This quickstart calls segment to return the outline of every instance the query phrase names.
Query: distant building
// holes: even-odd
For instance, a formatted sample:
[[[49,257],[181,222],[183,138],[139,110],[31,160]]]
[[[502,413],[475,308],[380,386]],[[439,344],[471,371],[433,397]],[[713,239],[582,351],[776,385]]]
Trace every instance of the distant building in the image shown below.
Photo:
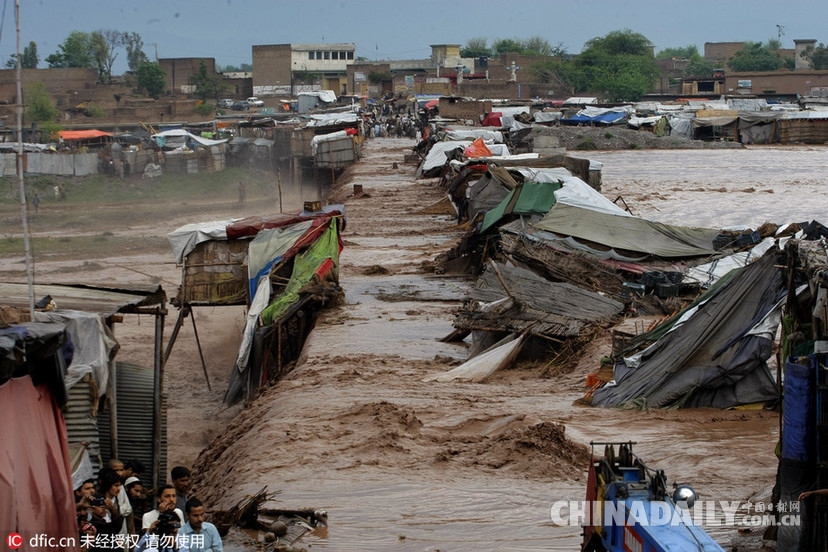
[[[210,74],[216,73],[216,66],[214,58],[161,58],[158,62],[160,66],[165,72],[165,79],[166,83],[165,90],[167,95],[182,94],[192,94],[195,90],[195,86],[191,84],[191,78],[198,74],[202,61],[205,65],[207,70]]]
[[[744,48],[744,42],[706,42],[704,45],[704,52],[703,57],[707,60],[713,62],[718,66],[724,67],[729,59],[733,57],[736,53]]]
[[[744,49],[746,42],[720,42],[714,43],[706,42],[704,46],[704,58],[717,64],[717,66],[726,67],[729,60],[738,52]],[[775,51],[782,59],[789,58],[797,59],[798,47],[795,49],[785,49],[781,48]],[[801,68],[797,63],[796,68]],[[803,68],[808,68],[807,63]]]
[[[794,57],[796,70],[805,69],[810,69],[811,67],[810,61],[802,56],[809,48],[816,48],[816,39],[794,39],[795,49],[795,55]]]
[[[460,51],[461,45],[457,44],[437,44],[435,45],[431,45],[432,52],[431,61],[435,66],[444,67],[454,67],[458,65],[462,65],[461,60]]]
[[[301,91],[308,91],[324,89],[333,91],[340,95],[347,93],[347,65],[355,61],[355,43],[319,43],[317,44],[292,44],[256,45],[252,46],[253,68],[253,92],[254,96],[294,95]]]

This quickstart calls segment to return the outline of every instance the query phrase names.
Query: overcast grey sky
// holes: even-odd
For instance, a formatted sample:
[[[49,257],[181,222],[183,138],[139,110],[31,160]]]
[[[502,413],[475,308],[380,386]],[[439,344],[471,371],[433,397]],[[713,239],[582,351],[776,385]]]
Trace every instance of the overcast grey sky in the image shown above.
[[[356,43],[357,55],[372,59],[420,59],[430,57],[430,44],[464,44],[470,37],[488,37],[490,46],[495,39],[541,36],[554,45],[562,42],[569,53],[580,53],[586,41],[626,27],[647,37],[659,49],[695,44],[702,54],[705,42],[740,41],[764,41],[778,37],[778,25],[782,25],[782,47],[793,48],[793,39],[813,39],[827,44],[828,1],[776,0],[468,0],[419,0],[398,2],[373,0],[105,0],[21,0],[21,48],[35,40],[43,68],[47,66],[43,60],[55,51],[71,31],[115,30],[140,33],[146,54],[154,60],[156,47],[160,57],[213,57],[220,66],[252,63],[251,46],[261,44],[335,42]],[[16,49],[14,0],[3,0],[4,17],[0,42],[0,67]],[[126,70],[125,52],[120,49],[114,68],[117,74]]]

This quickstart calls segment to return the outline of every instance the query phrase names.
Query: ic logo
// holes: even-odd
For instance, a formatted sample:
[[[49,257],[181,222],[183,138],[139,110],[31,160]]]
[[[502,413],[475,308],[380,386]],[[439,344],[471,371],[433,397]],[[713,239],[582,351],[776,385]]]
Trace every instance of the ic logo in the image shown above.
[[[7,542],[8,546],[12,549],[17,549],[21,547],[23,543],[23,538],[20,534],[16,533],[10,533],[7,538]]]

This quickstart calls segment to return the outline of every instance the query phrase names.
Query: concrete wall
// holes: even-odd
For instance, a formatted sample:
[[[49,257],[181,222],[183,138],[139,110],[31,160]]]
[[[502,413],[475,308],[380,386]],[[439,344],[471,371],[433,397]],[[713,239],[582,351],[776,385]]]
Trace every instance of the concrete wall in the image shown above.
[[[291,69],[294,71],[329,72],[344,73],[348,64],[355,61],[355,45],[351,43],[340,43],[326,44],[289,44],[291,51]]]
[[[727,60],[731,58],[738,51],[742,50],[744,47],[744,42],[706,42],[704,45],[704,51],[703,55],[705,59],[719,64],[722,69],[726,67]]]
[[[828,87],[828,70],[802,70],[798,71],[762,72],[729,73],[725,75],[724,93],[733,93],[739,90],[753,94],[763,94],[808,95],[813,90],[822,87]],[[738,88],[738,81],[747,81],[751,81],[751,88]]]
[[[390,63],[355,63],[347,66],[347,87],[348,93],[363,95],[369,95],[369,87],[378,87],[381,85],[370,82],[369,77],[372,72],[379,73],[390,73]]]
[[[469,120],[473,120],[475,124],[479,124],[482,117],[487,113],[492,111],[492,104],[490,100],[484,101],[453,101],[444,97],[440,102],[439,108],[441,117]]]
[[[278,86],[283,87],[289,87],[291,83],[291,44],[279,44],[277,45],[252,45],[253,71],[253,88]]]
[[[528,83],[488,82],[481,80],[464,80],[457,88],[457,95],[478,98],[513,99],[531,99],[537,97],[543,98],[554,97],[567,97],[569,93],[554,88],[552,84],[540,83]]]
[[[794,40],[795,46],[795,52],[794,57],[796,70],[803,70],[810,69],[811,65],[808,60],[802,57],[802,55],[809,47],[812,48],[816,47],[816,39],[800,39],[798,40]]]

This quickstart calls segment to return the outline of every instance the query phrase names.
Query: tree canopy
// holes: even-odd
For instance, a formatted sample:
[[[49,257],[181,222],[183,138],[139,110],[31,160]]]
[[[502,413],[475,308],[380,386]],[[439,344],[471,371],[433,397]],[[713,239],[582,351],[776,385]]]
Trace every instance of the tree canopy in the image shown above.
[[[251,72],[253,69],[251,64],[247,63],[243,63],[238,66],[230,65],[222,66],[217,66],[216,70],[221,73],[236,72]]]
[[[477,37],[468,39],[464,47],[460,48],[460,56],[466,58],[471,58],[488,57],[492,55],[493,50],[487,46],[488,39],[484,37]]]
[[[127,54],[127,59],[129,70],[135,72],[142,63],[149,61],[148,57],[143,50],[144,45],[141,37],[138,33],[133,32],[129,33],[123,33],[122,38],[123,45],[125,46]]]
[[[62,43],[58,45],[58,50],[45,59],[50,68],[83,68],[92,67],[98,69],[98,81],[107,83],[112,81],[112,68],[118,56],[118,48],[125,47],[129,69],[135,72],[140,65],[149,60],[143,50],[143,41],[138,33],[123,32],[109,29],[105,30],[101,29],[90,33],[78,31],[72,31]]]
[[[694,56],[699,56],[699,52],[696,45],[689,45],[682,47],[668,47],[658,52],[655,56],[657,60],[668,60],[673,58],[684,59],[690,59]]]
[[[506,53],[515,53],[519,54],[523,53],[524,49],[520,39],[498,39],[493,44],[493,49],[498,55],[502,55]]]
[[[803,58],[808,61],[811,67],[816,70],[823,70],[828,69],[828,47],[821,43],[817,47],[809,46],[806,49],[802,54]]]
[[[715,63],[707,60],[702,57],[697,53],[689,57],[689,62],[687,66],[683,71],[683,77],[701,77],[710,78],[717,67]]]
[[[91,48],[91,53],[97,67],[99,82],[112,83],[112,67],[117,56],[115,49],[123,44],[123,33],[113,30],[100,30],[92,33]]]
[[[59,112],[54,102],[48,92],[44,83],[40,81],[36,81],[26,86],[24,91],[25,111],[25,116],[28,121],[41,123],[46,122],[52,122],[58,117]]]
[[[166,84],[165,79],[166,74],[159,64],[152,62],[144,62],[136,69],[136,75],[139,87],[143,88],[151,98],[158,99],[163,92]]]
[[[63,42],[58,47],[58,51],[48,56],[45,60],[51,68],[74,68],[94,67],[94,61],[92,55],[92,38],[91,33],[76,31],[72,31]]]
[[[36,68],[40,60],[37,51],[37,44],[32,40],[24,49],[21,55],[21,68],[28,69],[32,69]],[[17,53],[11,55],[6,64],[6,68],[15,68],[17,65]]]
[[[219,96],[223,95],[227,87],[223,82],[222,77],[219,73],[212,73],[207,70],[206,63],[202,60],[200,63],[198,73],[191,78],[190,84],[195,85],[195,95],[199,98],[204,100],[209,99],[219,100]]]
[[[565,79],[571,83],[576,92],[590,92],[599,94],[607,101],[636,101],[652,89],[660,74],[659,70],[652,55],[652,44],[645,36],[627,29],[610,32],[602,37],[593,38],[585,44],[585,50],[573,60],[564,75]]]
[[[789,58],[782,58],[779,53],[780,43],[777,39],[770,39],[767,43],[755,42],[745,42],[743,49],[736,52],[728,61],[728,66],[731,70],[739,72],[750,71],[775,71],[783,68],[788,69],[793,69],[793,60]]]

